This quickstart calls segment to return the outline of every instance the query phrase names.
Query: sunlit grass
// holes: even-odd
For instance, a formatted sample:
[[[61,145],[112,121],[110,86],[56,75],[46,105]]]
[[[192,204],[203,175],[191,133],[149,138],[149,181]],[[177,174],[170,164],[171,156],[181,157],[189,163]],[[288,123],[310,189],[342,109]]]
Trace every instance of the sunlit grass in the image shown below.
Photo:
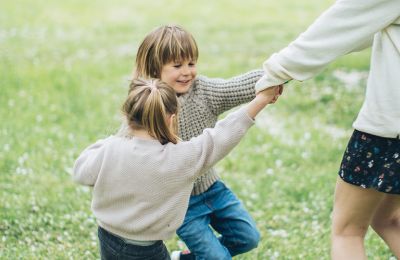
[[[270,1],[217,1],[204,3],[200,1],[110,1],[100,0],[88,2],[68,1],[19,0],[3,2],[0,11],[0,116],[2,122],[0,129],[0,259],[96,259],[98,255],[95,220],[90,211],[90,189],[76,185],[71,180],[71,167],[78,153],[90,143],[115,131],[119,125],[119,110],[126,93],[137,47],[144,35],[156,26],[168,23],[179,23],[193,33],[200,47],[199,72],[211,77],[229,77],[260,67],[264,59],[287,44],[306,28],[313,19],[333,1],[296,1],[292,0]],[[235,150],[217,166],[223,179],[243,201],[258,224],[262,237],[259,248],[236,259],[329,259],[329,239],[333,192],[337,169],[346,143],[351,133],[351,125],[362,103],[369,56],[368,50],[338,60],[316,78],[302,83],[292,82],[286,88],[284,95],[277,104],[267,108],[259,118],[257,124]],[[389,259],[391,254],[374,233],[370,232],[366,243],[370,259]],[[180,243],[174,238],[166,243],[170,250],[177,249]]]

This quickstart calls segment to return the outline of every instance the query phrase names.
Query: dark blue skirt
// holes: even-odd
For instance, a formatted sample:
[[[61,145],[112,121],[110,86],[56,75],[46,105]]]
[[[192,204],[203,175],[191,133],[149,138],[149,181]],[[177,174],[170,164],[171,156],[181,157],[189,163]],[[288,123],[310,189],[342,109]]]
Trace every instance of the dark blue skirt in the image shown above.
[[[365,188],[372,188],[385,193],[400,194],[400,140],[396,138],[386,138],[373,135],[355,130],[349,142],[343,157],[339,172],[339,175],[345,182]]]

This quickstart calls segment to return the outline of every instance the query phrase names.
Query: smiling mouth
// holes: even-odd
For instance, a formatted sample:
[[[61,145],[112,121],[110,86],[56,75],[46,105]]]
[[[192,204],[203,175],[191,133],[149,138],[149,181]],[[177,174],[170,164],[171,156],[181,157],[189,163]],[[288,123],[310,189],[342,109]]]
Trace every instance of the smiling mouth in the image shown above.
[[[190,82],[192,80],[190,79],[188,80],[179,80],[176,82],[186,84]]]

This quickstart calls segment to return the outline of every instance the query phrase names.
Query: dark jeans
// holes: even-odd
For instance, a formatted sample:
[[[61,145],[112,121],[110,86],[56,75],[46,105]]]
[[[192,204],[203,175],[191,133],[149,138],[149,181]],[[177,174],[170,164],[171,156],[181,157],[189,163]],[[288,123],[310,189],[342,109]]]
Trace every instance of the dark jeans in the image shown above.
[[[119,237],[112,234],[99,226],[98,230],[98,234],[100,245],[100,252],[102,260],[112,260],[117,259],[126,260],[171,260],[167,249],[162,241],[158,241],[154,244],[149,246],[140,246],[126,243],[123,239]]]

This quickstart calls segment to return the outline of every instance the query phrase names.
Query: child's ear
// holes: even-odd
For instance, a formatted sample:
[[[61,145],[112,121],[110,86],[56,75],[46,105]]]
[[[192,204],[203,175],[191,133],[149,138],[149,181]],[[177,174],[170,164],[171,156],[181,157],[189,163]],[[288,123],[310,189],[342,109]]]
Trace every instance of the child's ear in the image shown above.
[[[177,114],[171,114],[167,116],[167,121],[170,128],[173,129],[175,127],[176,115]]]

